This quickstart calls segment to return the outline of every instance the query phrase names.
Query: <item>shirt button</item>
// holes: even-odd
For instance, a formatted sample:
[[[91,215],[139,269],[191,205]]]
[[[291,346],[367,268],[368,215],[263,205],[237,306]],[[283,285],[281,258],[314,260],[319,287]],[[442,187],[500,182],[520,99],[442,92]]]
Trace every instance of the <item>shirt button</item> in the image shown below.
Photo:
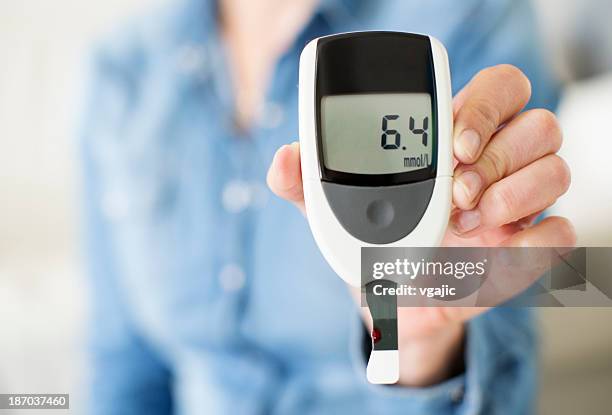
[[[451,399],[455,404],[459,404],[463,399],[465,394],[465,390],[464,386],[459,386],[451,392]]]
[[[198,74],[203,76],[206,68],[206,52],[203,45],[193,44],[186,44],[179,49],[176,59],[176,64],[179,71],[185,74]]]
[[[273,102],[269,102],[264,105],[263,111],[260,118],[260,123],[261,127],[269,129],[273,129],[278,127],[283,121],[284,117],[284,112],[283,108],[279,103]]]
[[[235,264],[226,264],[221,270],[219,274],[219,282],[223,290],[227,292],[234,292],[239,290],[243,288],[246,279],[245,274],[242,268]]]
[[[235,180],[230,182],[224,187],[222,195],[222,202],[225,209],[230,212],[235,213],[239,212],[247,208],[251,204],[253,197],[251,186],[246,182],[238,180]]]

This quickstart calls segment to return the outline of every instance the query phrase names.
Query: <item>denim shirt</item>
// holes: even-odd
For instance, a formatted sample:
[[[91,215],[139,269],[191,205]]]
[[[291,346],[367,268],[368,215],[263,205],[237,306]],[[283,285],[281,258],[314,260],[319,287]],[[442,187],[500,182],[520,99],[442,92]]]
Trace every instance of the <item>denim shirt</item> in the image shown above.
[[[235,128],[230,73],[219,35],[214,1],[190,0],[148,13],[128,22],[95,49],[81,136],[83,145],[86,237],[93,306],[90,327],[91,384],[89,413],[96,414],[380,414],[518,414],[530,412],[535,391],[536,344],[528,311],[501,307],[468,322],[464,374],[427,388],[369,385],[365,379],[364,328],[345,284],[333,273],[318,251],[304,218],[292,205],[273,196],[265,185],[265,175],[276,148],[297,138],[298,55],[308,40],[326,34],[355,30],[394,30],[427,33],[438,37],[449,49],[455,93],[481,68],[500,63],[514,63],[530,76],[533,86],[532,106],[553,108],[557,94],[541,58],[533,15],[527,0],[452,0],[410,1],[324,0],[291,46],[276,64],[260,118],[247,132]]]

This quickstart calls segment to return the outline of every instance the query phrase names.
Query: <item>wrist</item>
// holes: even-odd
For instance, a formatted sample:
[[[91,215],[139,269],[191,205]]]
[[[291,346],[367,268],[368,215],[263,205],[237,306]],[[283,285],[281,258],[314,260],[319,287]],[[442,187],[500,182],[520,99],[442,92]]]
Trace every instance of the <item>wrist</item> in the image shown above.
[[[401,339],[399,346],[400,364],[400,377],[399,384],[404,386],[419,387],[424,387],[436,384],[448,379],[460,373],[463,369],[463,354],[465,330],[463,323],[451,323],[435,331],[420,335]]]

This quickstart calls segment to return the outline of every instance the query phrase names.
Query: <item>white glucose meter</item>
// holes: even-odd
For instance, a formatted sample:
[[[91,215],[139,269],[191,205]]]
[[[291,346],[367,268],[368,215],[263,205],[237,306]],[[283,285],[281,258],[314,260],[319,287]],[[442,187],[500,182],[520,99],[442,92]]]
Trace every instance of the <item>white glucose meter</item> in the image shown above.
[[[452,159],[452,94],[448,58],[444,46],[433,37],[399,32],[354,32],[322,37],[311,41],[303,50],[300,61],[299,88],[299,126],[303,188],[308,222],[315,239],[325,258],[337,274],[352,286],[361,287],[361,247],[429,247],[439,245],[447,227],[451,206],[453,164]],[[368,379],[375,383],[394,383],[397,379],[398,346],[377,355],[380,365],[373,361],[377,350],[375,345],[368,367]]]

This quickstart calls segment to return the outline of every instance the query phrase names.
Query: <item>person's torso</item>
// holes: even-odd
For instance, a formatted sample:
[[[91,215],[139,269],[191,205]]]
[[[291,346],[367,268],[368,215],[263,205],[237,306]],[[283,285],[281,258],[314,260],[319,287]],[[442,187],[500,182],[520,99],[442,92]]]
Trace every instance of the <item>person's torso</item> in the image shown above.
[[[274,197],[265,184],[266,171],[277,147],[298,139],[298,54],[309,39],[330,33],[361,29],[401,30],[433,34],[444,42],[456,43],[460,23],[469,17],[478,1],[390,2],[328,0],[276,65],[262,115],[247,133],[237,132],[232,119],[231,80],[210,5],[194,2],[165,27],[173,31],[171,39],[156,46],[157,36],[145,36],[125,83],[129,95],[118,117],[124,117],[119,138],[94,143],[106,167],[103,180],[104,206],[108,217],[114,224],[114,236],[127,303],[142,332],[170,362],[186,406],[221,409],[223,413],[257,412],[258,405],[272,405],[281,412],[293,412],[300,406],[321,414],[316,400],[332,397],[343,408],[354,404],[354,412],[372,413],[351,366],[348,343],[358,315],[346,285],[333,273],[318,251],[305,219],[292,204]],[[240,391],[240,400],[230,393]],[[260,397],[271,396],[268,403]]]

